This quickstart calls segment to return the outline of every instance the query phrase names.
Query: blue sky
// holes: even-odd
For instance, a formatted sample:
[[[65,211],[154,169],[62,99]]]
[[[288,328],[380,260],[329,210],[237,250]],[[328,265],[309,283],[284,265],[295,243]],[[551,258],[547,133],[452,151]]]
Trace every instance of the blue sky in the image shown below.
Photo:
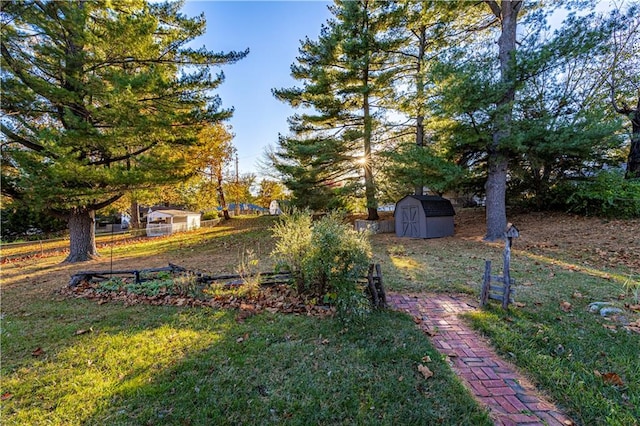
[[[221,96],[224,107],[235,107],[234,117],[228,122],[236,136],[233,142],[238,152],[240,173],[250,172],[259,174],[258,161],[262,158],[266,145],[276,145],[278,133],[286,134],[288,130],[286,119],[296,111],[274,98],[271,93],[271,88],[291,87],[298,83],[290,77],[290,65],[295,62],[301,40],[308,36],[312,39],[317,39],[321,26],[330,16],[327,6],[331,2],[325,1],[187,1],[182,9],[186,15],[192,17],[204,12],[207,24],[206,35],[194,41],[194,47],[206,46],[209,51],[242,51],[248,47],[251,53],[244,59],[234,64],[223,67],[226,79],[216,92]]]

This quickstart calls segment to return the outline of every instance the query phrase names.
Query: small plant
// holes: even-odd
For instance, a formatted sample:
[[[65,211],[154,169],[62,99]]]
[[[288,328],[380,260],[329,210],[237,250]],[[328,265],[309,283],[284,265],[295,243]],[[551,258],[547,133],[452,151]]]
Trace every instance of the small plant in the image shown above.
[[[390,255],[395,256],[406,256],[407,252],[406,248],[402,245],[391,245],[387,250]]]
[[[137,283],[131,283],[126,285],[125,287],[128,293],[147,296],[156,296],[163,293],[167,293],[172,284],[172,280],[162,279],[154,279],[156,280],[144,281]]]
[[[623,284],[624,290],[625,288],[625,293],[633,295],[632,296],[635,304],[640,304],[640,279],[633,279],[630,275]]]
[[[97,292],[103,293],[118,292],[125,284],[121,277],[113,277],[106,281],[100,282],[97,288]]]
[[[201,290],[198,285],[197,277],[192,274],[184,274],[175,277],[172,281],[170,290],[169,291],[173,294],[181,296],[185,296],[200,297],[203,295]]]
[[[247,295],[251,296],[255,295],[259,291],[260,283],[260,273],[258,269],[259,264],[259,260],[255,253],[252,249],[246,249],[241,253],[240,263],[236,269],[237,272],[241,277],[244,283],[244,287]]]

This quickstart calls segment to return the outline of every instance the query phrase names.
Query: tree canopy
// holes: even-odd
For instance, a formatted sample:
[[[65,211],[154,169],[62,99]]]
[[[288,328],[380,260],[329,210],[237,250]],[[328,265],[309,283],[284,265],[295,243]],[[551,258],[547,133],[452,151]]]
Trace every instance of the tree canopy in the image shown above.
[[[2,109],[2,195],[12,201],[51,212],[68,219],[71,237],[71,251],[67,261],[84,261],[96,255],[93,225],[95,211],[117,200],[128,190],[182,180],[195,171],[179,153],[198,143],[198,132],[209,123],[216,123],[230,116],[233,110],[221,108],[221,100],[213,91],[224,79],[223,73],[212,75],[212,67],[235,62],[247,55],[249,51],[220,53],[190,47],[190,42],[205,32],[204,16],[189,18],[180,13],[181,3],[150,3],[141,0],[113,1],[30,1],[4,2],[0,16],[3,35],[1,43]]]
[[[408,2],[378,3],[362,0],[346,2],[334,1],[332,14],[317,40],[303,39],[299,56],[291,68],[292,76],[303,83],[297,87],[273,90],[276,97],[303,111],[290,117],[290,133],[282,136],[269,158],[292,193],[294,202],[311,208],[345,206],[347,198],[360,198],[371,209],[379,197],[391,202],[409,193],[422,193],[423,189],[456,197],[486,196],[487,240],[502,238],[506,224],[507,204],[521,203],[536,208],[566,206],[572,182],[590,179],[603,168],[620,168],[627,148],[629,169],[635,169],[637,149],[636,73],[628,72],[637,61],[637,4],[610,16],[590,12],[588,2],[532,2],[509,0],[476,2]],[[624,115],[630,119],[632,138],[625,138],[622,128]],[[550,16],[564,16],[562,23],[549,26]]]

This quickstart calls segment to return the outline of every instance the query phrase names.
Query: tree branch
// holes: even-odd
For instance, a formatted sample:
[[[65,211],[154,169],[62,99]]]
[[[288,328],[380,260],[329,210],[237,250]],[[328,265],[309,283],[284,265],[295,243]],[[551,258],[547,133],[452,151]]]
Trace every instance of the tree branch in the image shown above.
[[[20,136],[12,131],[5,125],[0,123],[0,128],[2,133],[3,133],[11,139],[27,148],[31,149],[37,152],[44,152],[46,148],[33,142],[25,138]],[[57,156],[50,153],[48,153],[53,159],[58,158]]]
[[[501,18],[502,11],[500,6],[497,1],[493,0],[485,0],[485,4],[486,3],[497,18]]]

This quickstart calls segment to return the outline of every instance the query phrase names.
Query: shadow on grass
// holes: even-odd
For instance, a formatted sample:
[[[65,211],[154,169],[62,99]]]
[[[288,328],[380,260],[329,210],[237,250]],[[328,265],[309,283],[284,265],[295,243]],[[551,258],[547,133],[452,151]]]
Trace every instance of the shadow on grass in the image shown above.
[[[50,344],[43,346],[47,355],[42,359],[19,360],[16,352],[10,354],[9,365],[3,365],[2,393],[12,395],[3,404],[3,424],[34,424],[44,422],[56,424],[262,424],[271,422],[293,424],[472,424],[490,424],[486,415],[471,399],[408,316],[393,312],[380,312],[373,315],[365,326],[346,326],[338,320],[263,313],[237,323],[235,312],[205,309],[105,306],[94,306],[91,313],[81,309],[67,327],[49,325]],[[436,374],[426,381],[415,368],[427,354],[433,361],[428,365]],[[71,330],[92,325],[94,331],[76,336]],[[17,336],[9,336],[5,344],[14,344]],[[10,333],[27,324],[13,324]]]

